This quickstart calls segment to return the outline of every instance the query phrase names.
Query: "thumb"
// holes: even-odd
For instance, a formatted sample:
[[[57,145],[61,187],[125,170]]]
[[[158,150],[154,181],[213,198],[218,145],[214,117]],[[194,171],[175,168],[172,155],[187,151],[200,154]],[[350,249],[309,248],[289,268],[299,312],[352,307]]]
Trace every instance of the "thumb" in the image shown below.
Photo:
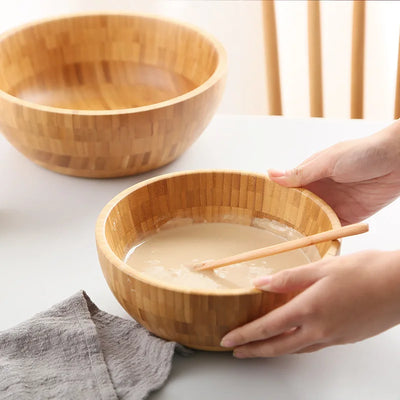
[[[253,283],[255,287],[261,290],[279,293],[285,293],[303,290],[310,286],[320,279],[325,275],[321,267],[321,262],[317,261],[317,262],[294,268],[278,272],[272,275],[269,275],[255,279]]]
[[[271,169],[268,170],[268,174],[270,179],[275,182],[286,187],[302,187],[319,180],[330,176],[333,169],[331,157],[321,155],[318,157],[312,157],[293,169],[287,170],[283,172],[277,170]]]

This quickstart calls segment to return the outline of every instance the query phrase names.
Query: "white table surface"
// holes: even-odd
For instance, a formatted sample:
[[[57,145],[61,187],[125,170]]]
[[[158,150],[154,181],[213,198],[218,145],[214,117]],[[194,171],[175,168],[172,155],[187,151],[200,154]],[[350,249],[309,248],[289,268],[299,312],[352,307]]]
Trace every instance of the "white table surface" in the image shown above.
[[[180,158],[166,167],[135,177],[101,180],[68,177],[51,172],[35,165],[18,153],[1,135],[0,138],[0,330],[6,329],[68,297],[83,288],[102,310],[121,316],[130,318],[114,298],[103,277],[97,258],[94,237],[94,228],[97,216],[104,205],[120,191],[142,180],[164,173],[192,169],[237,169],[264,173],[268,167],[287,168],[294,166],[315,151],[342,140],[365,136],[384,127],[386,122],[310,119],[287,119],[279,117],[229,116],[217,115],[198,141]],[[190,358],[175,357],[170,377],[163,388],[149,397],[156,400],[205,399],[291,399],[323,400],[336,399],[377,399],[381,400],[400,399],[400,325],[380,335],[357,344],[333,347],[311,354],[285,356],[273,359],[235,360],[230,353],[197,352]],[[399,200],[369,219],[371,231],[367,234],[345,239],[342,248],[342,254],[369,248],[390,249],[399,248]]]

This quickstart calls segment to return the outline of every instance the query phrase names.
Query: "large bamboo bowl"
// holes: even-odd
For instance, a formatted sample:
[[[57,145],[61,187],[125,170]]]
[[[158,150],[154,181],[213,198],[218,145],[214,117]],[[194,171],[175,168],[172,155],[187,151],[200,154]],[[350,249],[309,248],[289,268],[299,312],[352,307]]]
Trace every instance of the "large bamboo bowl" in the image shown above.
[[[221,338],[229,331],[261,316],[289,300],[294,294],[276,294],[250,289],[238,289],[201,291],[189,290],[158,282],[129,267],[123,261],[128,251],[134,243],[139,241],[170,220],[177,217],[190,218],[195,222],[222,222],[228,220],[250,225],[254,218],[269,218],[282,222],[306,235],[340,227],[340,223],[335,213],[324,201],[305,189],[290,189],[277,185],[262,175],[228,171],[194,171],[159,176],[126,189],[109,202],[101,212],[96,225],[96,239],[99,258],[106,281],[117,299],[129,314],[149,330],[160,337],[178,342],[192,348],[217,351],[226,350],[219,346]],[[320,243],[317,247],[322,257],[335,256],[339,249],[339,241]]]
[[[0,129],[18,150],[37,164],[64,174],[87,177],[111,177],[129,175],[147,171],[171,162],[193,143],[210,121],[222,96],[226,73],[226,54],[221,45],[207,33],[186,24],[152,16],[123,14],[92,14],[64,17],[33,23],[0,36]]]

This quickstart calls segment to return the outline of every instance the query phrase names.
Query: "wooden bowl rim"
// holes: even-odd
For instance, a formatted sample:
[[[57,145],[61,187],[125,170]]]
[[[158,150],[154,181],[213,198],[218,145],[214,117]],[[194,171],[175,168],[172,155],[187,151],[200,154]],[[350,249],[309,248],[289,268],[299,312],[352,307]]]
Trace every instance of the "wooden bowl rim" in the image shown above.
[[[195,175],[216,173],[229,174],[244,174],[248,176],[257,177],[269,180],[269,176],[262,174],[237,170],[211,169],[193,170],[175,172],[161,175],[148,179],[129,187],[118,194],[107,203],[98,216],[95,229],[95,237],[98,248],[111,264],[129,276],[146,284],[166,290],[183,293],[205,296],[230,296],[259,294],[262,290],[245,288],[231,289],[198,290],[182,288],[169,284],[155,280],[129,266],[115,254],[109,245],[105,235],[105,223],[112,209],[123,199],[135,191],[154,182],[185,175]],[[339,219],[331,207],[322,199],[307,189],[301,188],[289,188],[299,192],[311,199],[324,210],[332,224],[332,228],[337,228],[341,226]],[[337,252],[341,242],[335,239],[327,251],[323,258],[334,256]]]
[[[6,92],[0,88],[0,98],[18,105],[39,111],[61,114],[91,116],[118,115],[133,114],[155,110],[174,105],[183,102],[196,96],[204,92],[215,84],[227,74],[227,53],[221,42],[208,32],[190,23],[180,21],[176,19],[149,13],[145,13],[109,11],[97,12],[73,13],[45,18],[31,22],[26,23],[14,28],[12,28],[0,34],[0,42],[17,33],[32,27],[48,23],[69,19],[101,16],[124,17],[136,17],[149,20],[153,19],[179,26],[185,27],[190,30],[197,32],[207,39],[212,46],[216,49],[218,56],[217,66],[209,78],[199,86],[194,89],[179,96],[160,102],[148,105],[138,107],[104,110],[69,109],[38,104],[33,102],[21,99]]]

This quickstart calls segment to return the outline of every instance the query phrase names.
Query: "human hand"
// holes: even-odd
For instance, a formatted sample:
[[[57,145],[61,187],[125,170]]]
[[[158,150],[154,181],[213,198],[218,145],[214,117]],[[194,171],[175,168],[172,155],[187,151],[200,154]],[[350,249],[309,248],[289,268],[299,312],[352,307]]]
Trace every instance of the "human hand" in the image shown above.
[[[358,222],[370,216],[397,198],[400,193],[400,119],[378,133],[368,137],[339,143],[313,155],[297,167],[291,170],[284,172],[269,170],[270,179],[284,186],[291,187],[304,187],[310,190],[326,201],[333,208],[343,224],[348,224]]]
[[[290,353],[310,352],[332,345],[356,342],[380,333],[400,323],[400,251],[389,252],[377,251],[366,251],[344,256],[327,258],[307,265],[286,270],[256,280],[255,284],[259,289],[279,293],[304,290],[287,303],[260,318],[230,332],[223,338],[221,345],[234,348],[234,356],[239,358],[256,357],[272,357]]]

